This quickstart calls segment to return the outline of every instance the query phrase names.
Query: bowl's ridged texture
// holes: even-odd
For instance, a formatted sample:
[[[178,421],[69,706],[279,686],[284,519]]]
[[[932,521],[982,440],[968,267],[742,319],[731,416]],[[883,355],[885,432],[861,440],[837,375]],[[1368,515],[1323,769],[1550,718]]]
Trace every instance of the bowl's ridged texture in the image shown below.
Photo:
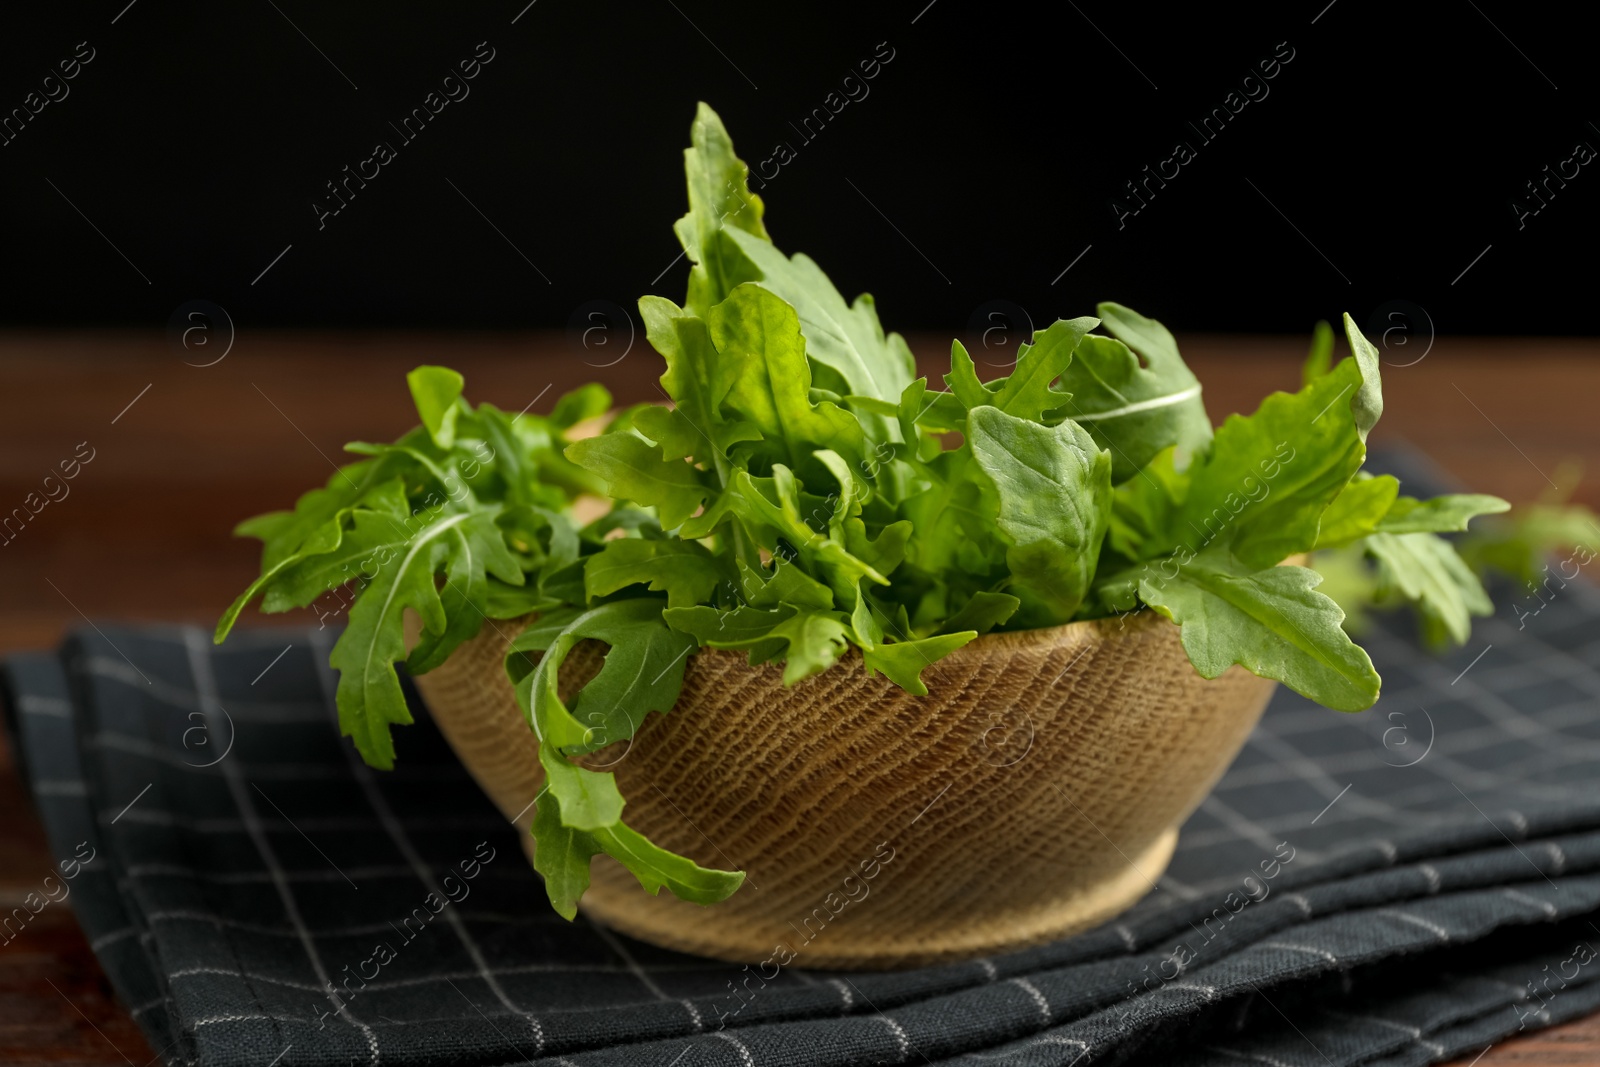
[[[650,716],[628,749],[615,745],[584,762],[614,770],[626,801],[625,821],[658,843],[708,866],[745,869],[748,881],[729,900],[709,908],[645,894],[625,868],[599,856],[582,909],[608,926],[670,948],[744,962],[768,961],[782,945],[798,966],[890,968],[971,957],[1041,943],[1104,921],[1147,893],[1170,857],[1176,829],[1221,775],[1258,719],[1274,685],[1237,667],[1209,682],[1191,668],[1173,625],[1147,612],[1126,617],[980,638],[923,671],[931,696],[919,698],[865,672],[856,653],[821,675],[784,689],[777,665],[750,668],[741,653],[702,650],[690,658],[683,691],[672,714]],[[516,625],[498,623],[417,682],[443,732],[501,810],[526,828],[541,779],[534,740],[500,665]],[[581,673],[582,658],[596,653],[580,647],[569,660]]]

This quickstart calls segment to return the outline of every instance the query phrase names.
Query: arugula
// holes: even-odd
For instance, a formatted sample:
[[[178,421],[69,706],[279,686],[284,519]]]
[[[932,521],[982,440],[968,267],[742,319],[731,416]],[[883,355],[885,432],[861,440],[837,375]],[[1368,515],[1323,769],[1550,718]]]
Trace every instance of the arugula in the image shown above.
[[[722,121],[702,103],[684,156],[689,208],[674,228],[691,266],[683,305],[653,294],[638,302],[647,338],[665,362],[659,383],[671,404],[642,404],[617,413],[599,385],[566,394],[545,417],[467,404],[459,373],[420,366],[407,379],[422,424],[390,444],[350,444],[360,457],[288,510],[248,520],[237,532],[262,540],[261,573],[220,619],[218,641],[257,597],[267,612],[303,607],[346,585],[355,587],[345,631],[333,648],[341,726],[370,764],[392,764],[391,726],[409,721],[395,665],[424,673],[489,624],[515,632],[504,665],[538,745],[545,784],[534,819],[535,861],[555,910],[571,919],[600,853],[622,862],[647,890],[710,904],[737,890],[743,874],[703,867],[644,838],[625,821],[626,801],[599,750],[630,742],[650,714],[674,714],[688,665],[699,648],[738,649],[794,686],[828,670],[863,670],[924,696],[926,668],[979,636],[1148,608],[1174,621],[1195,669],[1211,678],[1237,664],[1341,711],[1370,707],[1381,685],[1368,656],[1346,636],[1366,602],[1413,602],[1431,636],[1460,642],[1489,603],[1477,576],[1444,535],[1506,507],[1498,498],[1466,494],[1415,500],[1391,477],[1365,473],[1367,436],[1384,410],[1377,353],[1346,315],[1347,358],[1335,362],[1333,329],[1319,323],[1297,393],[1277,393],[1214,429],[1197,381],[1165,326],[1113,302],[1037,331],[1006,376],[987,381],[958,341],[940,387],[919,376],[904,339],[883,329],[871,296],[846,300],[811,258],[779,252]],[[599,671],[573,692],[562,668],[581,641],[607,648]],[[579,497],[609,497],[611,511],[584,525],[577,520]],[[1503,538],[1470,551],[1532,567]],[[422,625],[408,645],[403,619],[409,611]]]
[[[307,607],[325,594],[353,583],[357,591],[329,661],[340,671],[337,699],[342,733],[352,738],[365,761],[387,769],[395,759],[389,726],[411,722],[394,664],[422,673],[438,664],[485,625],[496,603],[512,597],[527,611],[561,604],[541,588],[560,569],[577,561],[576,537],[559,510],[579,491],[597,486],[595,478],[555,453],[569,428],[542,416],[509,417],[487,404],[474,409],[461,399],[461,376],[444,368],[420,367],[408,377],[423,425],[390,445],[349,444],[348,449],[371,457],[338,469],[325,488],[305,493],[292,511],[267,514],[239,525],[237,533],[263,540],[262,575],[223,613],[214,638],[222,642],[247,604],[259,597],[268,613]],[[421,620],[421,636],[408,651],[403,617],[408,610]],[[610,397],[591,388],[582,393],[610,407]]]
[[[1201,395],[1201,385],[1183,361],[1173,336],[1159,323],[1118,304],[1105,301],[1095,311],[1112,337],[1087,336],[1062,376],[1062,384],[1072,395],[1065,412],[1088,430],[1098,444],[1113,453],[1115,482],[1124,482],[1146,466],[1163,448],[1174,445],[1185,458],[1203,448],[1213,435]]]

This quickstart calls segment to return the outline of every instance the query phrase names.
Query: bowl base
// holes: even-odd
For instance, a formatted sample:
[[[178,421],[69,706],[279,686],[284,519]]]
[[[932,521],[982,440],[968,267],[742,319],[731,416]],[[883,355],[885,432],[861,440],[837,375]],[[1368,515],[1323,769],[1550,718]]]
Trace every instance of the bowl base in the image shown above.
[[[845,936],[800,944],[786,966],[856,970],[893,970],[972,959],[1028,948],[1092,928],[1125,911],[1150,891],[1171,860],[1178,834],[1174,827],[1161,833],[1112,878],[1060,896],[1031,911],[990,912],[956,924],[934,924],[911,935],[875,933],[865,915],[857,916]],[[792,927],[775,918],[771,930],[754,931],[748,924],[719,922],[717,908],[694,909],[693,920],[685,922],[687,909],[663,909],[634,883],[621,893],[607,892],[598,882],[580,903],[580,910],[602,925],[650,943],[688,953],[745,964],[773,962],[775,945],[796,942]],[[533,840],[525,834],[523,846],[531,861]]]

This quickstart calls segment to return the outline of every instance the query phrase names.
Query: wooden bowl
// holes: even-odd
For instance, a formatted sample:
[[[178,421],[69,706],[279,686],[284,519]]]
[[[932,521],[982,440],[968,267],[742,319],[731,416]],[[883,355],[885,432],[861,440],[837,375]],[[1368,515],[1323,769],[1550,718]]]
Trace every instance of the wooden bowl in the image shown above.
[[[1107,921],[1148,892],[1169,862],[1179,827],[1221,776],[1258,720],[1276,684],[1236,667],[1208,682],[1192,668],[1171,622],[1143,610],[1123,617],[980,637],[923,671],[930,696],[915,697],[865,670],[855,650],[825,673],[785,689],[779,665],[748,666],[742,653],[701,649],[689,659],[681,696],[670,715],[651,715],[633,738],[584,761],[616,772],[628,824],[661,845],[708,866],[746,870],[746,883],[726,901],[707,907],[646,893],[620,863],[597,855],[581,910],[607,926],[660,946],[737,962],[857,969],[890,969],[977,957],[1047,942]],[[535,741],[501,663],[521,623],[494,623],[417,683],[442,732],[502,813],[526,830],[542,780]],[[579,646],[567,660],[574,666],[604,650]]]

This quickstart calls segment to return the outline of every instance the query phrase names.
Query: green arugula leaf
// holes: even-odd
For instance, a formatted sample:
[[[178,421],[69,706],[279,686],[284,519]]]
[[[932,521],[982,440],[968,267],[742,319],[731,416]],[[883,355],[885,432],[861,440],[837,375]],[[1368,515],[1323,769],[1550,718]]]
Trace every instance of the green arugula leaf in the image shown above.
[[[1321,515],[1359,468],[1365,456],[1349,397],[1362,385],[1358,364],[1348,359],[1295,394],[1274,393],[1249,417],[1233,415],[1217,430],[1210,449],[1190,466],[1188,490],[1173,534],[1195,553],[1214,542],[1225,545],[1247,565],[1258,570],[1310,549],[1317,543]]]
[[[548,783],[538,802],[534,826],[536,867],[546,876],[547,892],[559,912],[570,919],[588,880],[588,861],[600,850],[620,860],[652,894],[665,887],[684,899],[707,904],[723,899],[742,884],[743,873],[710,871],[650,843],[620,821],[624,805],[613,776],[569,763],[567,754],[581,754],[632,737],[648,713],[670,711],[682,686],[685,657],[697,646],[690,637],[663,624],[660,599],[640,598],[607,603],[580,613],[552,636],[549,629],[513,643],[506,666],[515,679],[527,652],[542,644],[544,653],[536,669],[516,681],[517,695],[540,741],[540,759]],[[602,669],[582,689],[571,712],[557,694],[560,667],[571,648],[585,638],[610,644]]]
[[[1175,535],[1180,528],[1180,513],[1188,492],[1190,473],[1176,469],[1176,446],[1170,446],[1155,455],[1138,476],[1114,487],[1108,542],[1114,551],[1129,559],[1149,559],[1169,553],[1179,539]]]
[[[952,634],[969,631],[979,634],[986,633],[1008,621],[1021,605],[1020,598],[1007,594],[981,590],[972,594],[965,606],[945,620],[940,627],[940,634]]]
[[[601,551],[588,557],[585,569],[586,595],[591,600],[610,595],[631,585],[644,584],[652,592],[665,592],[670,607],[687,607],[707,601],[720,583],[730,581],[732,576],[725,564],[699,543],[691,541],[621,538],[606,542]]]
[[[559,803],[546,787],[537,795],[532,833],[537,843],[533,858],[533,867],[543,876],[548,897],[558,914],[570,921],[576,917],[576,905],[590,884],[590,860],[605,850],[592,834],[566,827],[561,821]]]
[[[652,597],[609,602],[583,612],[565,626],[545,651],[536,669],[517,684],[517,695],[540,741],[540,760],[566,826],[592,831],[619,821],[623,803],[612,774],[592,771],[568,762],[566,753],[581,754],[630,737],[651,711],[670,712],[681,688],[685,659],[695,646],[688,636],[667,627],[661,618],[663,602]],[[571,647],[588,637],[610,644],[602,670],[581,689],[573,710],[568,708],[557,693],[559,669]],[[514,643],[509,655],[528,651]]]
[[[274,511],[238,523],[233,532],[235,536],[255,538],[263,542],[261,568],[263,572],[269,571],[291,556],[296,555],[309,539],[316,537],[321,541],[327,538],[326,528],[345,510],[361,500],[377,485],[394,476],[394,464],[386,460],[357,462],[337,469],[324,487],[310,490],[298,499],[292,511]]]
[[[1012,415],[1032,421],[1042,421],[1046,412],[1060,409],[1072,400],[1073,393],[1054,390],[1051,384],[1068,371],[1076,351],[1085,337],[1100,321],[1090,317],[1081,317],[1070,320],[1058,320],[1046,329],[1035,334],[1032,343],[1020,345],[1014,368],[994,397],[993,406]]]
[[[744,882],[745,873],[705,869],[688,859],[656,846],[621,822],[592,831],[573,829],[562,822],[559,805],[548,789],[540,793],[532,831],[536,841],[533,866],[544,878],[547,893],[555,910],[570,922],[576,915],[576,905],[589,884],[590,859],[603,852],[615,858],[632,872],[643,887],[654,896],[664,887],[682,899],[707,906],[728,898]]]
[[[795,309],[810,358],[833,372],[849,393],[895,403],[914,375],[914,361],[907,343],[897,334],[883,332],[872,297],[864,293],[849,305],[813,260],[800,253],[788,259],[763,237],[744,232],[730,231],[727,236],[755,270],[754,280]]]
[[[446,540],[449,547],[442,566],[434,565],[435,574],[442,574],[444,580],[439,592],[444,621],[443,628],[425,630],[405,661],[407,670],[415,675],[437,668],[459,645],[475,636],[487,620],[487,577],[492,573],[500,582],[513,585],[525,580],[517,561],[507,548],[494,519],[494,511],[485,511],[450,532]]]
[[[263,591],[273,587],[284,572],[301,564],[308,558],[323,556],[338,550],[343,538],[343,518],[335,516],[304,538],[292,553],[284,556],[268,567],[230,604],[219,620],[214,632],[214,643],[220,644],[231,630],[242,610]],[[310,600],[326,591],[326,586],[311,594]],[[349,580],[347,573],[337,584]],[[277,513],[287,517],[289,513]]]
[[[653,596],[608,602],[568,617],[557,633],[550,633],[557,622],[533,626],[512,645],[511,651],[523,652],[542,648],[545,653],[534,676],[524,680],[519,697],[526,696],[526,706],[542,739],[563,752],[581,753],[594,750],[597,725],[608,735],[603,744],[628,739],[649,712],[670,712],[680,688],[687,654],[695,647],[684,635],[668,628],[660,617],[665,602]],[[600,671],[580,691],[571,710],[561,701],[556,687],[560,665],[572,647],[585,638],[610,644]],[[594,712],[605,718],[591,721],[581,712]],[[617,723],[632,724],[629,730],[617,729]]]
[[[727,465],[726,451],[738,442],[759,439],[760,430],[752,424],[724,419],[721,406],[736,378],[733,364],[721,356],[713,344],[705,321],[660,297],[641,297],[639,306],[650,344],[662,355],[668,367],[660,380],[664,391],[675,400],[675,408],[649,407],[637,417],[639,430],[661,446],[667,459],[691,458],[722,471]]]
[[[834,596],[830,588],[808,575],[797,564],[780,559],[774,559],[772,574],[767,577],[740,561],[739,566],[741,588],[747,603],[752,607],[769,608],[784,605],[804,609],[827,610],[833,608]]]
[[[975,630],[877,645],[863,650],[864,663],[870,672],[879,671],[908,692],[918,696],[928,695],[928,689],[921,679],[921,671],[937,660],[968,643],[979,635]]]
[[[576,441],[566,447],[566,456],[581,467],[593,472],[605,481],[612,496],[656,508],[664,528],[671,529],[680,525],[699,508],[712,493],[693,466],[680,460],[664,460],[659,449],[634,434],[619,431]]]
[[[1387,533],[1447,532],[1467,530],[1470,519],[1483,515],[1502,513],[1510,509],[1510,504],[1500,498],[1481,494],[1455,494],[1436,497],[1425,501],[1409,497],[1398,497],[1376,525],[1376,530]]]
[[[1259,676],[1276,679],[1305,696],[1335,710],[1359,712],[1377,700],[1380,681],[1365,651],[1351,642],[1340,625],[1344,614],[1335,602],[1314,589],[1322,579],[1315,571],[1299,566],[1276,566],[1254,571],[1214,549],[1179,567],[1175,578],[1149,572],[1138,584],[1143,602],[1180,625],[1183,646],[1202,677],[1215,678],[1236,662]]]
[[[549,420],[557,428],[565,430],[583,422],[600,417],[611,409],[613,402],[610,392],[599,384],[591,382],[560,396],[553,407]],[[479,410],[484,410],[481,404]]]
[[[1422,620],[1424,636],[1434,645],[1448,641],[1460,645],[1470,637],[1471,615],[1487,616],[1493,613],[1493,605],[1479,580],[1448,541],[1429,533],[1376,533],[1365,540],[1366,551],[1377,562],[1379,601],[1397,596],[1414,603]]]
[[[1109,519],[1111,460],[1080,427],[1069,421],[1052,428],[1012,416],[992,407],[977,407],[968,416],[970,444],[977,463],[991,483],[996,496],[995,525],[1008,541],[1006,558],[1014,580],[1009,590],[1021,600],[1017,620],[1025,626],[1053,625],[1071,620],[1087,593]]]
[[[1320,550],[1349,544],[1373,532],[1395,502],[1400,483],[1391,476],[1363,477],[1359,474],[1350,481],[1322,514],[1315,548]]]
[[[1302,367],[1302,385],[1309,385],[1316,379],[1327,373],[1331,367],[1334,342],[1334,336],[1331,326],[1325,321],[1319,320],[1315,326],[1310,349]]]
[[[748,269],[740,261],[737,251],[728,247],[724,235],[730,232],[748,233],[762,243],[769,241],[762,220],[765,208],[760,197],[748,191],[748,168],[736,155],[730,138],[718,115],[703,102],[699,104],[691,130],[691,147],[684,152],[690,210],[673,227],[693,266],[690,274],[688,307],[701,314],[726,297],[739,282],[749,280]]]
[[[491,577],[488,582],[484,611],[486,618],[492,620],[517,619],[532,613],[545,612],[562,606],[563,600],[546,593],[539,584],[531,583],[520,586],[509,585]]]
[[[1359,367],[1360,381],[1351,405],[1356,428],[1363,445],[1371,429],[1379,419],[1383,410],[1380,374],[1380,357],[1377,350],[1358,329],[1350,315],[1345,313],[1343,319],[1347,341],[1351,349],[1352,359]]]
[[[1113,453],[1113,483],[1126,482],[1165,448],[1175,445],[1185,458],[1203,449],[1213,433],[1203,402],[1200,385],[1179,354],[1174,338],[1161,324],[1118,304],[1108,302],[1097,305],[1097,312],[1113,339],[1087,335],[1061,377],[1060,386],[1072,394],[1064,412],[1087,429],[1098,445]]]
[[[768,551],[777,550],[779,537],[809,560],[813,567],[825,573],[834,591],[851,589],[859,578],[865,577],[877,584],[887,585],[889,580],[873,567],[851,553],[843,544],[810,527],[801,514],[797,488],[792,472],[782,465],[775,465],[772,479],[762,479],[770,493],[744,470],[736,472],[727,488],[715,504],[695,520],[694,531],[686,524],[682,536],[698,537],[707,535],[724,516],[735,516],[754,533],[766,534],[763,545]]]
[[[951,352],[951,371],[943,377],[953,395],[967,411],[977,407],[994,405],[996,391],[979,381],[974,363],[960,340],[953,340]]]
[[[416,407],[433,442],[443,449],[449,449],[454,441],[456,421],[459,415],[459,403],[465,381],[458,372],[445,367],[423,365],[413,370],[406,377]]]
[[[633,873],[645,890],[655,896],[664,887],[681,899],[706,906],[724,900],[742,885],[746,877],[743,871],[726,871],[702,868],[687,858],[658,847],[624,824],[618,823],[595,832],[593,836],[607,854],[618,860]]]
[[[782,462],[794,469],[808,468],[815,449],[831,449],[859,463],[864,449],[864,434],[858,418],[832,402],[813,403],[810,398],[811,372],[795,309],[762,286],[745,283],[712,309],[709,322],[712,340],[719,353],[737,369],[725,401],[761,432],[759,442],[773,462]]]
[[[838,659],[847,645],[845,616],[837,612],[809,609],[800,611],[773,626],[766,637],[787,643],[783,680],[785,685],[790,685],[827,669]]]
[[[770,609],[741,606],[730,609],[720,609],[707,606],[697,606],[686,608],[669,608],[662,613],[663,620],[674,629],[690,635],[703,647],[738,649],[750,648],[760,642],[770,639],[772,628],[794,616],[796,609],[786,606]]]
[[[336,691],[341,733],[352,738],[365,761],[384,770],[393,766],[393,746],[388,726],[412,722],[393,664],[406,657],[402,616],[405,609],[415,610],[423,622],[424,640],[451,647],[475,633],[483,622],[482,603],[473,604],[472,597],[484,598],[483,576],[490,567],[503,582],[522,577],[501,541],[492,510],[450,514],[420,528],[413,535],[385,546],[390,550],[349,611],[349,624],[331,650],[330,664],[341,673]],[[460,601],[452,599],[448,611],[434,580],[442,569],[461,584]]]

